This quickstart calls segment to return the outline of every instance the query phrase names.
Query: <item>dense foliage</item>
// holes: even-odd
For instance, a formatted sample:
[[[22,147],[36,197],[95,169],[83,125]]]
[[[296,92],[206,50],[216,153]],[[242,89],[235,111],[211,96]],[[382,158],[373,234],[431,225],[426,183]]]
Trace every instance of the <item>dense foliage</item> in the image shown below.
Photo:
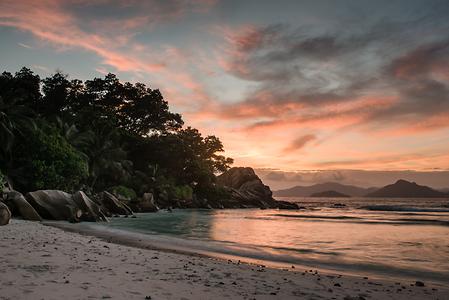
[[[184,124],[181,115],[171,112],[160,91],[151,89],[141,83],[123,83],[113,74],[87,81],[71,80],[65,74],[57,73],[43,80],[26,67],[14,74],[4,72],[0,76],[0,169],[15,187],[23,192],[38,189],[62,189],[68,191],[84,188],[91,192],[110,190],[129,198],[137,197],[146,192],[152,192],[156,197],[181,198],[191,199],[195,195],[204,197],[204,191],[214,190],[215,175],[226,170],[233,160],[218,153],[224,152],[222,142],[215,136],[202,136],[198,130],[190,127],[183,128]]]
[[[56,189],[68,191],[72,191],[81,185],[88,175],[88,168],[87,161],[79,151],[78,151],[65,140],[63,136],[59,134],[57,130],[49,126],[46,126],[29,133],[26,138],[19,142],[14,149],[15,165],[21,170],[13,175],[17,187],[23,189],[37,190],[40,189]]]
[[[135,199],[137,196],[136,192],[132,189],[125,186],[120,185],[111,188],[111,192],[115,195],[123,199],[128,201],[132,199]]]

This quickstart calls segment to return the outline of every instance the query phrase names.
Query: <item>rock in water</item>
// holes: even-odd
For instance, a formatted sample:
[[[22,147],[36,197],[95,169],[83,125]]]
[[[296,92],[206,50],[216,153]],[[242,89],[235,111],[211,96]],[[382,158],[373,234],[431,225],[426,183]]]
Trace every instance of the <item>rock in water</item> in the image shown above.
[[[158,211],[159,208],[156,205],[154,201],[154,198],[152,193],[144,193],[140,206],[142,212],[154,212]]]
[[[5,225],[7,225],[9,222],[11,217],[11,213],[7,205],[1,202],[0,203],[0,226]]]
[[[110,193],[106,191],[103,192],[102,202],[105,207],[113,214],[126,215],[132,215],[133,213],[131,209],[125,204],[118,200],[115,196]]]
[[[271,191],[269,187],[263,184],[259,177],[257,176],[252,168],[230,168],[228,171],[217,177],[217,184],[230,188],[230,190],[232,197],[244,206],[251,207],[270,207],[267,202],[272,202],[273,200]]]
[[[103,212],[101,211],[100,207],[87,196],[84,192],[80,191],[78,191],[71,196],[73,200],[79,208],[83,211],[83,215],[80,218],[84,221],[98,222],[96,221],[107,221],[107,219]]]
[[[46,219],[57,220],[68,220],[74,222],[80,221],[79,219],[82,214],[80,210],[76,204],[73,200],[71,195],[62,191],[54,190],[38,190],[40,191],[30,192],[25,196],[29,203],[33,206],[40,216]]]
[[[11,191],[7,193],[7,198],[5,202],[9,205],[12,209],[13,214],[16,214],[25,220],[36,221],[41,221],[42,219],[41,217],[25,198],[22,194],[16,191]]]
[[[217,184],[227,188],[231,195],[231,203],[221,203],[226,207],[230,207],[234,208],[241,207],[276,208],[294,209],[298,209],[298,206],[294,203],[282,201],[276,201],[272,196],[272,192],[268,186],[264,185],[260,178],[257,176],[252,168],[235,167],[230,169],[226,172],[217,177]]]

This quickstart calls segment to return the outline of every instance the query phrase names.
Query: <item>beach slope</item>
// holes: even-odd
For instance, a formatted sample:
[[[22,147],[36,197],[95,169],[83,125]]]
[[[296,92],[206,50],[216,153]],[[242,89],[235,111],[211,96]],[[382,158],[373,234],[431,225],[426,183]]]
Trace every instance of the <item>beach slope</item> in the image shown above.
[[[275,269],[229,261],[131,247],[109,243],[98,238],[65,231],[36,222],[12,220],[10,225],[0,227],[0,299],[299,299],[447,299],[449,289],[425,283],[424,287],[416,286],[410,282],[391,282],[387,280],[373,280],[366,278],[295,269],[285,270]]]

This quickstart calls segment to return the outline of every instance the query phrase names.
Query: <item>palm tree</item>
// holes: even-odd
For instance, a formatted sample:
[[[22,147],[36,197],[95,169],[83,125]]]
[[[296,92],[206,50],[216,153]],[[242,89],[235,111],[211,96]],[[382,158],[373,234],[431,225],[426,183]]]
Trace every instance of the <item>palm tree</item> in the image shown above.
[[[55,117],[55,125],[61,135],[65,138],[67,142],[75,148],[87,158],[87,154],[83,152],[88,148],[94,138],[94,131],[88,130],[83,132],[79,130],[75,124],[66,123],[65,121],[58,117]]]
[[[36,125],[33,118],[35,115],[34,111],[28,107],[20,103],[20,98],[4,98],[0,96],[0,167],[4,172],[4,179],[11,190],[12,188],[11,176],[15,173],[20,173],[21,169],[13,168],[12,148],[17,138],[25,136],[27,129],[35,129]]]
[[[15,137],[18,134],[23,135],[23,129],[32,127],[36,127],[33,119],[34,113],[31,109],[26,106],[22,104],[18,104],[19,100],[17,99],[10,99],[10,101],[6,101],[0,96],[0,140],[2,149],[9,151],[12,147]]]
[[[11,150],[15,141],[18,136],[25,136],[25,129],[37,128],[33,118],[35,114],[33,110],[26,106],[20,103],[18,98],[13,98],[5,99],[0,96],[0,141],[1,157],[2,161],[8,164],[11,160]]]
[[[87,155],[89,159],[89,169],[91,181],[89,186],[93,190],[100,176],[108,176],[118,180],[125,178],[129,178],[130,174],[132,171],[132,162],[127,159],[127,154],[118,141],[119,133],[115,130],[108,126],[98,126],[94,131],[84,151]]]

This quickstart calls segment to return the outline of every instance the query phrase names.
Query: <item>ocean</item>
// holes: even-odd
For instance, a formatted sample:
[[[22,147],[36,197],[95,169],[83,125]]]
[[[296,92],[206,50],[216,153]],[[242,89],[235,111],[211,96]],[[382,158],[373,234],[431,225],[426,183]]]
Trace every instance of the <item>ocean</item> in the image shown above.
[[[146,240],[155,247],[168,248],[178,251],[196,253],[272,266],[302,270],[318,269],[380,278],[384,277],[428,281],[449,285],[449,199],[425,199],[311,198],[289,198],[304,208],[297,211],[249,209],[199,210],[177,210],[154,213],[137,214],[137,218],[113,218],[110,223],[90,225],[99,229],[131,236]]]

